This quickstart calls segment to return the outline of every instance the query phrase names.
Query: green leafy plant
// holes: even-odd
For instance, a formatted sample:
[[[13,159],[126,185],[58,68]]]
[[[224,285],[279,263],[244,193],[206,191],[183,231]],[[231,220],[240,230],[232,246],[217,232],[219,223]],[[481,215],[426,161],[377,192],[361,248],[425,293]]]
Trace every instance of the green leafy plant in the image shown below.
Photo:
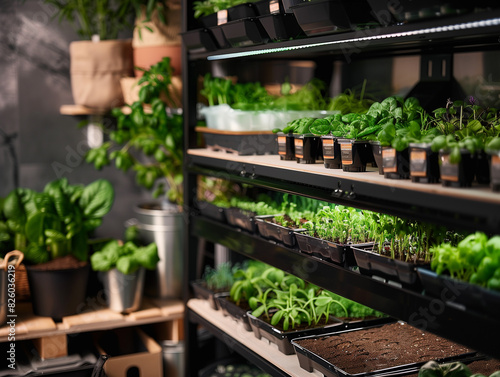
[[[153,196],[157,197],[165,194],[172,203],[182,204],[182,190],[183,174],[182,170],[183,156],[183,116],[175,114],[168,114],[168,104],[162,98],[170,98],[172,73],[169,57],[164,59],[145,71],[140,83],[144,83],[139,92],[140,100],[124,108],[113,108],[112,115],[117,119],[117,125],[115,129],[108,129],[103,127],[103,131],[109,134],[110,140],[95,148],[89,150],[86,156],[86,161],[93,164],[96,169],[100,169],[114,161],[116,168],[126,172],[132,169],[136,175],[136,182],[143,187],[153,190]]]
[[[210,266],[206,266],[203,276],[203,280],[206,284],[209,289],[214,291],[229,290],[233,285],[235,280],[234,275],[235,271],[239,268],[238,265],[233,266],[230,262],[220,264],[214,268]]]
[[[105,272],[115,268],[124,274],[131,274],[141,267],[152,270],[155,269],[159,259],[157,251],[157,245],[154,243],[142,247],[138,246],[132,242],[127,242],[123,244],[116,240],[112,240],[105,244],[102,249],[93,253],[90,259],[93,270]]]
[[[475,284],[495,290],[500,291],[500,236],[495,236],[488,238],[483,232],[477,232],[467,236],[455,246],[448,242],[437,245],[431,248],[433,255],[433,259],[431,263],[431,268],[439,275],[445,273],[449,274],[453,278]]]
[[[345,92],[334,97],[329,101],[327,108],[328,111],[339,111],[343,115],[350,113],[366,113],[371,105],[374,101],[370,99],[366,98],[365,94],[366,86],[366,80],[364,80],[359,95],[357,94],[355,90],[349,89],[345,91]]]
[[[20,188],[12,191],[2,202],[3,220],[0,224],[0,239],[11,242],[15,249],[23,251],[26,261],[37,264],[68,255],[72,255],[80,261],[87,261],[89,249],[89,239],[91,232],[101,225],[102,219],[110,210],[114,199],[114,191],[112,185],[106,180],[98,180],[86,186],[80,185],[70,185],[67,179],[63,178],[47,184],[42,192],[36,192],[30,189]]]

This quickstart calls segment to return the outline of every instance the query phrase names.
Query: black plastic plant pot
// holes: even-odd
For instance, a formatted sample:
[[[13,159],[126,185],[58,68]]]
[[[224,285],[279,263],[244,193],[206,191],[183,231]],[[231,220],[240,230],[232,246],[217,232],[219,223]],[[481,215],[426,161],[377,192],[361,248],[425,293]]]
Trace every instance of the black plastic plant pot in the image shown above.
[[[195,203],[197,208],[202,216],[208,217],[215,220],[223,223],[227,222],[224,208],[217,206],[212,203],[202,200],[196,200]]]
[[[181,37],[185,46],[187,50],[194,53],[210,51],[214,51],[217,50],[217,46],[212,35],[210,31],[206,29],[198,29],[190,31],[183,33],[181,33]]]
[[[257,229],[259,234],[264,238],[280,242],[286,246],[292,248],[296,246],[296,235],[297,229],[289,228],[270,221],[278,215],[266,215],[264,216],[256,216],[255,219]]]
[[[247,18],[255,17],[257,13],[253,3],[243,3],[217,12],[206,16],[200,17],[200,21],[205,28],[209,28],[229,22]]]
[[[90,269],[90,265],[88,264],[81,267],[68,269],[52,270],[41,269],[40,266],[26,266],[34,314],[38,316],[50,317],[59,322],[63,317],[76,314],[85,302],[88,277]]]
[[[202,280],[197,280],[190,283],[194,293],[194,297],[202,300],[206,300],[211,308],[215,310],[219,310],[215,297],[217,293],[207,287],[205,282]]]
[[[491,180],[490,167],[490,162],[491,156],[484,151],[478,151],[475,155],[475,165],[476,163],[475,172],[475,179],[477,183],[482,184],[489,185]]]
[[[279,132],[276,137],[278,148],[278,153],[281,160],[295,160],[295,151],[294,136],[292,133],[286,134]]]
[[[269,39],[261,23],[256,18],[248,18],[235,21],[232,21],[222,25],[222,29],[227,40],[228,40],[232,47],[242,47],[256,45],[266,43]]]
[[[438,183],[440,180],[440,174],[438,153],[432,151],[430,143],[411,143],[409,147],[410,169],[410,177],[412,182],[421,183]]]
[[[305,2],[292,7],[292,9],[302,30],[309,36],[319,35],[342,31],[350,30],[362,25],[377,22],[371,13],[371,9],[366,0],[357,0],[353,1],[341,0],[316,0],[318,1]]]
[[[402,151],[398,151],[391,147],[383,147],[382,152],[383,163],[384,177],[390,179],[409,179],[410,177],[409,148],[406,148]]]
[[[294,15],[295,14],[278,13],[270,14],[258,17],[258,19],[261,23],[270,39],[270,40],[275,41],[282,41],[287,40],[294,39],[298,37],[302,34],[302,30],[298,24]]]
[[[239,306],[235,303],[230,300],[230,293],[221,293],[215,295],[215,299],[217,303],[217,305],[220,309],[223,315],[231,317],[243,325],[244,329],[248,331],[252,331],[249,318],[247,314],[248,310],[243,308]]]
[[[371,148],[372,150],[373,158],[378,169],[379,174],[382,175],[384,174],[383,165],[382,150],[382,146],[380,142],[378,141],[370,141]]]
[[[222,49],[229,48],[232,46],[226,38],[224,34],[221,26],[215,26],[210,28],[209,29],[209,30],[212,34],[215,41],[218,47],[218,48]]]
[[[373,155],[371,149],[371,147],[368,141],[360,141],[353,139],[338,139],[340,146],[341,151],[342,167],[344,171],[353,172],[365,172],[367,163],[373,159]]]
[[[342,163],[340,145],[336,137],[330,135],[321,136],[322,147],[324,163],[325,168],[334,169],[342,169]]]
[[[256,338],[260,339],[264,338],[277,345],[280,352],[286,355],[291,355],[295,353],[294,348],[291,342],[293,339],[306,336],[318,335],[334,331],[338,328],[338,331],[344,330],[346,327],[343,321],[333,317],[330,317],[330,324],[325,326],[320,326],[302,330],[294,330],[284,331],[277,328],[266,321],[252,315],[251,312],[247,313],[252,330]]]
[[[356,247],[352,247],[357,266],[358,266],[361,274],[373,277],[385,279],[389,282],[398,283],[405,287],[420,288],[420,282],[416,270],[417,264],[390,258],[372,251],[368,249],[364,249]]]
[[[261,16],[276,13],[284,13],[285,11],[283,5],[283,1],[281,0],[261,0],[254,3],[253,3],[257,12],[258,15]]]
[[[500,152],[490,152],[491,157],[489,161],[490,163],[490,186],[493,191],[498,192],[500,191]]]
[[[469,187],[471,186],[475,176],[475,164],[474,157],[467,149],[461,149],[461,159],[459,163],[454,163],[450,162],[450,152],[443,150],[439,151],[440,174],[442,185],[452,187]]]
[[[255,221],[254,216],[255,218],[255,213],[251,211],[243,210],[239,208],[234,207],[224,209],[226,216],[227,222],[231,225],[247,231],[251,233],[255,233],[256,229]]]
[[[448,292],[445,299],[448,303],[465,307],[464,310],[470,310],[482,313],[487,313],[494,316],[498,314],[498,302],[500,302],[500,292],[485,288],[478,285],[454,279],[447,275],[438,275],[433,271],[428,268],[422,268],[418,267],[417,271],[426,295],[443,300],[443,292]]]
[[[323,161],[323,156],[321,144],[321,140],[320,136],[309,134],[303,134],[301,135],[294,135],[295,156],[297,163],[308,164],[313,164],[319,161]]]

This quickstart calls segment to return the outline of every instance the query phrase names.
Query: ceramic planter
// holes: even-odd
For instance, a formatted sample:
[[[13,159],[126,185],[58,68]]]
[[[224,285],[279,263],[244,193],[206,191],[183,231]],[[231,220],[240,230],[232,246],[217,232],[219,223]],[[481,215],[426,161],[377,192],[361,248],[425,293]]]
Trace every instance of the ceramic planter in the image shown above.
[[[344,323],[338,319],[330,317],[331,324],[324,326],[319,325],[318,327],[308,329],[283,331],[273,326],[265,320],[255,317],[249,311],[247,315],[249,319],[252,330],[257,339],[264,338],[277,345],[280,352],[286,355],[294,354],[294,349],[291,342],[293,339],[310,335],[316,335],[334,331],[337,327],[339,331],[345,329]]]
[[[422,268],[418,267],[417,271],[426,295],[442,300],[445,297],[451,304],[463,306],[468,310],[474,310],[483,313],[487,313],[493,316],[498,314],[497,308],[500,301],[500,292],[489,289],[470,283],[454,279],[447,275],[438,275],[433,271],[428,268]],[[444,297],[443,292],[448,293]]]
[[[43,269],[38,266],[26,266],[32,301],[34,314],[40,316],[51,317],[56,320],[61,320],[63,317],[76,314],[80,306],[85,303],[87,284],[90,268],[88,264],[81,267],[68,269],[50,270]]]
[[[269,221],[278,215],[268,215],[266,216],[256,216],[255,219],[257,229],[260,235],[265,238],[283,243],[286,246],[291,248],[295,247],[296,243],[296,232],[299,230],[288,227],[283,226],[279,224]]]
[[[410,164],[410,175],[412,182],[423,183],[436,183],[440,181],[440,177],[438,153],[431,150],[431,145],[428,143],[411,143],[409,147],[410,153],[409,152]]]
[[[416,270],[417,264],[390,258],[367,249],[352,247],[355,259],[361,273],[365,275],[380,277],[389,281],[399,283],[404,286],[409,287],[418,287],[420,283]]]
[[[321,138],[318,136],[310,134],[303,134],[301,135],[294,135],[295,156],[297,163],[309,164],[313,164],[319,161],[323,161],[323,157],[321,143]]]
[[[410,175],[409,152],[408,147],[401,151],[398,151],[391,147],[383,147],[382,149],[383,169],[385,178],[394,179],[409,179]]]
[[[331,135],[321,136],[322,147],[324,163],[325,168],[334,169],[341,169],[342,167],[341,150],[340,145],[337,138]]]
[[[281,160],[295,160],[295,147],[294,138],[293,134],[289,133],[289,134],[280,133],[278,133],[276,138],[278,146],[278,153]]]
[[[255,218],[255,213],[250,211],[243,210],[235,207],[225,209],[226,218],[229,224],[236,227],[247,231],[251,233],[255,233],[256,229]]]
[[[441,180],[443,186],[460,187],[470,187],[474,179],[475,171],[475,164],[473,155],[467,149],[461,149],[461,161],[458,163],[450,163],[450,152],[443,150],[439,151],[440,174]]]
[[[242,324],[246,331],[252,331],[248,314],[248,310],[241,307],[237,305],[237,304],[230,300],[230,293],[220,293],[215,295],[216,304],[220,309],[225,316],[230,316],[238,322]]]
[[[372,149],[373,157],[374,160],[376,165],[377,165],[379,174],[382,175],[384,174],[383,164],[382,151],[382,146],[380,142],[376,141],[370,141],[371,149]]]
[[[358,141],[354,139],[338,139],[340,146],[341,151],[342,167],[344,171],[355,172],[365,172],[367,163],[372,161],[373,156],[370,145],[368,141]]]

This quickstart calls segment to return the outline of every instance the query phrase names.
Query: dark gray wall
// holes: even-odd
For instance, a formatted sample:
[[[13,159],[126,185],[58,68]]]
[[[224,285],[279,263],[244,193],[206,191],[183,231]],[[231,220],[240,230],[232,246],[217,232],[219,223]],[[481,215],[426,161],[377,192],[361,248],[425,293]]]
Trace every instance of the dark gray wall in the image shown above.
[[[13,1],[0,0],[0,127],[2,131],[10,135],[16,134],[15,148],[19,164],[19,186],[40,190],[48,182],[64,176],[73,184],[81,183],[86,184],[98,178],[108,178],[115,187],[116,199],[112,210],[96,235],[100,236],[123,237],[124,221],[133,216],[133,206],[137,203],[149,198],[149,194],[140,190],[135,184],[132,176],[123,174],[112,167],[97,171],[83,160],[83,155],[88,148],[85,129],[80,129],[76,126],[84,118],[61,115],[59,111],[63,104],[73,104],[69,75],[69,42],[79,39],[69,24],[52,20],[52,10],[40,0]],[[14,166],[7,145],[0,145],[0,197],[4,196],[14,188],[13,172]],[[126,33],[121,37],[130,37],[131,33]],[[4,138],[0,135],[0,144]]]

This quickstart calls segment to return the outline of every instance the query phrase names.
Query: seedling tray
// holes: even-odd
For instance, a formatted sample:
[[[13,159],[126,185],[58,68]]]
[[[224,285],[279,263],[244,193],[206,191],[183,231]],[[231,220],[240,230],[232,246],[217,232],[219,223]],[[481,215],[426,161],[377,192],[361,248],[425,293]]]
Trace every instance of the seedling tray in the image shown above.
[[[255,220],[258,232],[262,237],[283,243],[286,246],[292,248],[296,246],[296,235],[299,230],[288,227],[283,226],[266,220],[267,219],[272,219],[278,215],[268,215],[266,216],[256,216]]]
[[[225,316],[230,316],[238,322],[242,324],[246,331],[252,331],[249,319],[247,314],[247,310],[245,310],[229,300],[230,294],[228,293],[221,293],[215,295],[215,299],[219,308]]]
[[[196,131],[203,134],[207,148],[212,150],[244,156],[249,155],[255,155],[278,154],[275,136],[271,131],[226,131],[210,129],[203,127],[197,127]]]
[[[225,212],[223,207],[219,207],[209,202],[201,200],[196,200],[196,207],[199,211],[201,215],[218,221],[222,223],[227,223]]]
[[[357,266],[359,267],[360,272],[364,275],[380,277],[389,281],[399,283],[404,286],[416,288],[420,286],[420,280],[416,270],[417,264],[389,258],[369,250],[356,247],[352,247]]]
[[[379,376],[402,376],[419,372],[420,367],[427,361],[411,363],[359,373],[355,373],[351,374],[341,369],[315,353],[297,343],[301,340],[309,338],[327,338],[333,336],[337,336],[344,333],[355,331],[361,331],[367,329],[376,329],[388,323],[378,324],[366,324],[357,328],[351,328],[346,330],[323,334],[296,338],[291,341],[297,355],[300,367],[311,373],[315,369],[324,374],[325,377],[356,377]],[[475,352],[470,352],[455,356],[439,358],[435,360],[440,363],[448,363],[454,361],[471,362],[485,357]],[[353,355],[353,363],[356,363],[356,356]]]
[[[239,208],[235,207],[230,208],[226,208],[225,211],[226,217],[229,224],[236,227],[247,231],[251,233],[256,233],[255,214],[254,212],[243,210]]]
[[[216,293],[213,291],[207,288],[202,280],[197,280],[190,283],[195,297],[202,300],[206,300],[209,304],[211,308],[215,310],[219,310],[219,308],[215,299],[215,297]]]
[[[333,322],[331,325],[302,330],[282,331],[263,320],[252,315],[249,311],[247,315],[249,319],[252,331],[257,339],[266,339],[278,346],[279,351],[286,355],[291,355],[295,353],[294,348],[291,342],[292,339],[311,335],[316,335],[333,332],[337,329],[337,331],[345,330],[346,327],[344,322],[336,318],[330,317]]]
[[[474,310],[494,316],[498,316],[498,304],[500,301],[500,292],[484,288],[480,286],[454,279],[446,275],[439,275],[427,268],[422,268],[418,267],[417,271],[426,295],[443,300],[442,294],[446,289],[448,302],[457,305],[462,305],[468,310]]]

